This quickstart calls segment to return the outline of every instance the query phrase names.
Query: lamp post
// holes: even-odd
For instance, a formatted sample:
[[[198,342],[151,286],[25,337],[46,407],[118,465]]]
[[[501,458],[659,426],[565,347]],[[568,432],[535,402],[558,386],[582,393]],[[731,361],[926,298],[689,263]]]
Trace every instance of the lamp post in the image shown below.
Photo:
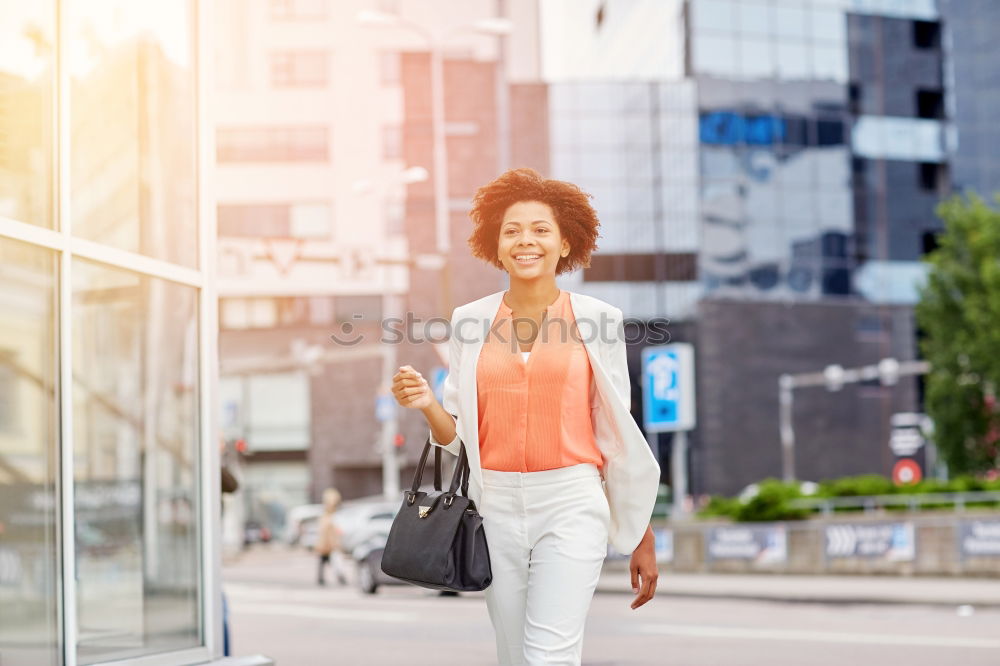
[[[877,379],[885,386],[895,385],[900,377],[927,374],[930,368],[929,362],[915,360],[901,362],[893,358],[883,358],[877,364],[846,369],[836,364],[829,365],[819,372],[791,374],[782,374],[779,378],[779,429],[782,448],[782,479],[787,482],[795,480],[795,436],[793,424],[793,391],[797,388],[825,386],[831,392],[840,390],[844,385]]]
[[[357,13],[357,21],[363,25],[388,28],[393,27],[406,29],[417,34],[424,40],[430,55],[432,132],[433,154],[435,228],[436,250],[445,260],[441,266],[441,298],[442,316],[450,315],[450,287],[448,255],[450,251],[450,215],[448,197],[448,164],[445,128],[443,65],[442,46],[447,38],[461,31],[473,31],[500,37],[510,34],[513,22],[502,18],[486,18],[436,34],[423,26],[394,13],[380,11],[364,10]]]

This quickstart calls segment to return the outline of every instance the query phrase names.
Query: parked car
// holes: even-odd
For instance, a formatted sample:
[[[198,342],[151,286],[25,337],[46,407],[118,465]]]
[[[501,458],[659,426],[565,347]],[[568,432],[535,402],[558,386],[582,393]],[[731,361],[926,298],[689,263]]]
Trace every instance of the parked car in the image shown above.
[[[286,512],[285,529],[282,540],[290,546],[302,545],[310,548],[315,542],[315,536],[316,522],[323,512],[323,504],[307,504],[293,507]],[[311,542],[303,544],[303,538],[308,540],[311,535]]]
[[[271,533],[268,527],[255,520],[250,520],[245,523],[244,530],[244,546],[248,546],[254,543],[262,542],[267,544],[271,539]]]

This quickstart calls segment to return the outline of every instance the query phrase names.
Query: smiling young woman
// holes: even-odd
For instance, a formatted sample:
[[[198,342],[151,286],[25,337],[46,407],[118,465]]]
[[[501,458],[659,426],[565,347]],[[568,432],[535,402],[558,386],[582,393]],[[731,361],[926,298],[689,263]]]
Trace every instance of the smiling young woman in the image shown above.
[[[588,265],[600,224],[587,194],[571,183],[545,179],[529,168],[508,171],[478,191],[470,215],[476,228],[468,242],[474,254],[509,274],[509,288],[454,309],[448,371],[440,404],[420,372],[403,365],[393,379],[393,394],[402,406],[422,410],[429,425],[431,442],[457,454],[464,442],[471,471],[469,494],[483,517],[494,579],[485,595],[501,664],[581,664],[584,624],[610,541],[622,553],[631,553],[633,610],[653,598],[658,577],[650,519],[660,476],[659,466],[629,412],[630,390],[620,309],[597,299],[559,289],[555,276]],[[482,338],[468,337],[468,329],[490,331]],[[581,323],[603,334],[583,336]],[[612,336],[603,335],[607,323],[614,325]]]

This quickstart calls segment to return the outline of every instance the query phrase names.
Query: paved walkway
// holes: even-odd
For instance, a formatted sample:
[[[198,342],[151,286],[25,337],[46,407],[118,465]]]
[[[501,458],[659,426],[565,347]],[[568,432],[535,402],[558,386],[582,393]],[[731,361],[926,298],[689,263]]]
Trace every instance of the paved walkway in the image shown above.
[[[684,574],[661,571],[656,595],[687,597],[749,599],[794,602],[907,604],[986,607],[1000,608],[1000,579],[976,578],[861,576],[833,576],[709,574]],[[606,567],[598,587],[599,592],[632,594],[626,565],[617,563]]]

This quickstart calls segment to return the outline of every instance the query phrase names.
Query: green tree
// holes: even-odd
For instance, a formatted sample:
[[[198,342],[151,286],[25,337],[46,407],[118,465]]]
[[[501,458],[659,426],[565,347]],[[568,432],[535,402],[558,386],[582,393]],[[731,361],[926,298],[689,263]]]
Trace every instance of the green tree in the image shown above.
[[[922,354],[932,364],[926,387],[926,410],[935,422],[935,440],[942,456],[953,474],[980,472],[998,467],[998,441],[1000,437],[1000,416],[995,408],[995,393],[1000,386],[1000,213],[973,194],[965,198],[955,196],[939,204],[937,212],[946,227],[938,237],[938,247],[924,258],[930,265],[928,280],[922,289],[916,309],[917,322],[924,335],[921,344]]]

